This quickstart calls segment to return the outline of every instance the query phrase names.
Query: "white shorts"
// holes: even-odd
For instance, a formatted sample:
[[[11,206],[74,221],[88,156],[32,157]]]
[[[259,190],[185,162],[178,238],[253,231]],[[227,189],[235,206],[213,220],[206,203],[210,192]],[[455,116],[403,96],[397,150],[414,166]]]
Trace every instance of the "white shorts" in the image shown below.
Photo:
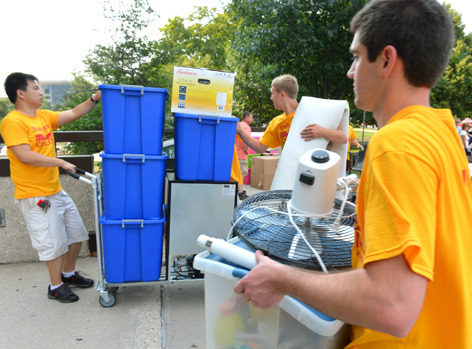
[[[52,260],[68,252],[68,246],[74,243],[80,242],[88,240],[88,234],[85,228],[79,213],[73,201],[66,192],[63,190],[49,197],[38,197],[15,200],[24,217],[30,236],[33,248],[37,251],[40,261],[47,261]],[[46,212],[37,205],[38,201],[48,199],[51,205]]]

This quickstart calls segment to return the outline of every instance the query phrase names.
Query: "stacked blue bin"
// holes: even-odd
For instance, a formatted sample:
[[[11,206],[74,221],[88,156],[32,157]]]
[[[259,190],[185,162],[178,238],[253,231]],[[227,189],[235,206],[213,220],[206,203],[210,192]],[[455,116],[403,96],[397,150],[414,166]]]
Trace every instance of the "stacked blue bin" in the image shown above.
[[[104,139],[104,152],[100,154],[102,158],[104,205],[104,212],[99,221],[102,226],[105,279],[110,283],[159,281],[161,271],[163,234],[165,218],[164,201],[165,167],[167,156],[162,150],[162,144],[165,114],[165,104],[168,97],[167,89],[130,86],[99,85],[102,95],[102,104]]]
[[[236,127],[239,119],[231,117],[174,113],[175,150],[176,175],[179,180],[190,181],[226,182],[230,180],[231,170],[235,146]]]

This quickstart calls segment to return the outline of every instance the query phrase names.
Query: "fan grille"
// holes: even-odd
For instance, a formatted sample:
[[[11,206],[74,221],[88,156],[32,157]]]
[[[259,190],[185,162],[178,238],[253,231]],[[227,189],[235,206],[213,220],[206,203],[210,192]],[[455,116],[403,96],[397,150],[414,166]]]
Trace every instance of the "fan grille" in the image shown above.
[[[320,270],[321,266],[313,253],[300,236],[290,221],[287,211],[287,204],[291,197],[292,191],[282,190],[278,191],[267,191],[253,195],[245,200],[233,211],[233,223],[238,221],[234,228],[236,235],[243,241],[253,248],[262,250],[272,258],[281,262],[309,269]],[[334,231],[331,227],[339,212],[341,201],[336,199],[331,216],[323,218],[300,216],[293,212],[293,220],[310,244],[318,253],[328,269],[334,269],[347,267],[351,266],[351,252],[354,239],[354,219],[355,207],[351,202],[346,203],[338,231]]]

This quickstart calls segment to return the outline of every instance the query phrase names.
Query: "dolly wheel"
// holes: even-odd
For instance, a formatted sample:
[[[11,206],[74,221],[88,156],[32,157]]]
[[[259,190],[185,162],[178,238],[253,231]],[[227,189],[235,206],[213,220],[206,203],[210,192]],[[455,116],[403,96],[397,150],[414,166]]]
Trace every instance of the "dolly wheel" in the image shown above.
[[[105,298],[101,296],[100,295],[99,302],[103,307],[111,307],[115,304],[116,300],[116,297],[114,293],[108,293],[108,300],[105,300]]]

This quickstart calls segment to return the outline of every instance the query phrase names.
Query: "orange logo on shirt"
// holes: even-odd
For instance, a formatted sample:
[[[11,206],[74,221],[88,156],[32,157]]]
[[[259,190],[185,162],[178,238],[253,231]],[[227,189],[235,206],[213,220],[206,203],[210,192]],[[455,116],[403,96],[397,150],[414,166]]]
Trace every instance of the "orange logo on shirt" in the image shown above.
[[[50,132],[44,135],[45,134],[36,134],[36,147],[41,147],[50,145],[54,143],[53,134],[51,130]]]

